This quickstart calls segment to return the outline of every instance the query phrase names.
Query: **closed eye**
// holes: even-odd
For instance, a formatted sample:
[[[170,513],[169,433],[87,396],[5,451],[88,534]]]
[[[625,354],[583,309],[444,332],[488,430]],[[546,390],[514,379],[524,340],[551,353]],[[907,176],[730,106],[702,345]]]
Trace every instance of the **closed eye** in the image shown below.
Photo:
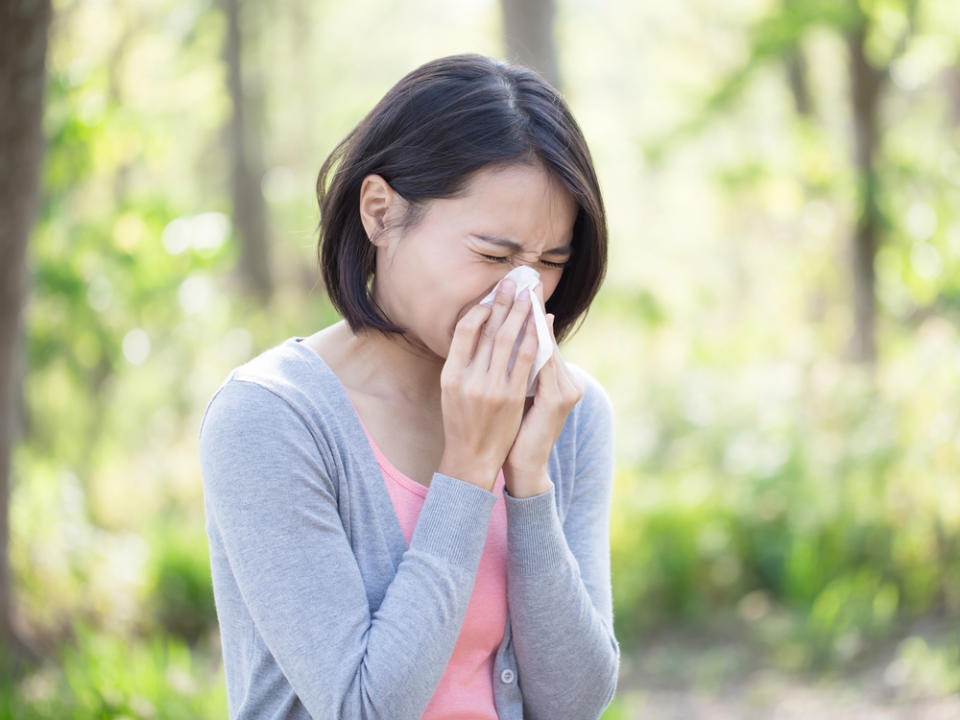
[[[507,262],[509,258],[501,256],[490,256],[485,254],[477,253],[482,257],[489,260],[500,263]],[[558,263],[541,260],[540,263],[548,267],[563,268],[566,264],[566,262]]]

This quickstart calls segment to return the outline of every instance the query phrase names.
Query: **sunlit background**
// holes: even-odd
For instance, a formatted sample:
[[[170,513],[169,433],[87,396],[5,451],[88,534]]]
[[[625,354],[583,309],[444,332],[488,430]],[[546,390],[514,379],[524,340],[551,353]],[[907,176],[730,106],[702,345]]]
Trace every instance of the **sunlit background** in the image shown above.
[[[616,630],[623,652],[619,692],[604,718],[960,718],[960,711],[960,3],[948,0],[687,0],[674,2],[559,0],[547,27],[559,83],[592,149],[609,214],[611,259],[605,285],[579,332],[562,349],[606,386],[617,413],[617,468],[611,539]],[[29,241],[22,426],[11,469],[9,554],[12,625],[37,662],[0,686],[0,718],[226,718],[226,697],[210,578],[196,437],[205,403],[233,367],[292,336],[306,336],[336,321],[316,273],[316,174],[326,155],[404,73],[437,56],[470,51],[504,58],[511,28],[494,0],[253,3],[248,0],[60,0],[49,30],[40,207]],[[231,13],[240,30],[231,43]]]

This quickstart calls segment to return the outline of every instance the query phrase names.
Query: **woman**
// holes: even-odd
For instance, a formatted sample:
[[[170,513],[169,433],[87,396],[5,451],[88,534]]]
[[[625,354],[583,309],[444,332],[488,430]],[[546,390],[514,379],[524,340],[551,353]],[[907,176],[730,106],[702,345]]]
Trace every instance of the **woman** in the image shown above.
[[[472,54],[431,61],[404,77],[334,151],[321,168],[317,186],[321,213],[320,262],[327,291],[344,320],[307,337],[293,337],[232,371],[205,409],[199,437],[211,562],[231,718],[596,718],[614,696],[620,649],[612,629],[608,526],[613,469],[613,418],[607,393],[587,372],[561,360],[557,343],[586,311],[601,284],[606,262],[606,225],[598,183],[583,136],[558,93],[530,70]],[[527,317],[537,302],[551,324],[550,358],[537,373],[535,395],[524,398],[538,339]],[[533,294],[516,294],[504,275],[520,265],[538,270],[540,281]],[[494,305],[479,302],[499,284]]]

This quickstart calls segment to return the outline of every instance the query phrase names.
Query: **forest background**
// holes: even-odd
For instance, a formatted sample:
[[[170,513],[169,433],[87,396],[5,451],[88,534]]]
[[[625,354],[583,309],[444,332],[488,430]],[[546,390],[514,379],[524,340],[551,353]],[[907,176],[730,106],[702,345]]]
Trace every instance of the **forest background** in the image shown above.
[[[617,414],[617,468],[611,534],[616,630],[624,652],[620,688],[605,717],[954,717],[960,715],[960,135],[960,4],[946,0],[684,0],[680,2],[465,0],[252,3],[247,0],[11,0],[0,11],[0,620],[3,655],[0,718],[225,718],[226,700],[209,569],[196,438],[204,405],[231,368],[291,336],[309,334],[339,319],[324,296],[316,268],[316,172],[330,150],[407,70],[441,55],[473,51],[529,63],[562,89],[592,148],[609,215],[611,260],[606,282],[581,329],[562,349],[606,386]]]

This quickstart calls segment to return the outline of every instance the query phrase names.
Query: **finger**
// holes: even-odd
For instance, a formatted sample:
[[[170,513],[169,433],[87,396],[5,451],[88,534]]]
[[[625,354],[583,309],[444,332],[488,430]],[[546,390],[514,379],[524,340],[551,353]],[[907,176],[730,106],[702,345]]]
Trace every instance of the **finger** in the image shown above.
[[[535,295],[534,299],[540,307],[541,312],[546,316],[546,311],[544,302],[543,297],[543,287],[542,282],[537,282],[533,289]]]
[[[559,391],[564,396],[574,397],[578,398],[582,396],[583,390],[579,382],[573,375],[566,363],[562,358],[554,334],[554,314],[547,314],[547,322],[554,345],[554,352],[556,363],[553,369]]]
[[[566,363],[558,353],[556,357],[556,366],[555,368],[558,388],[563,396],[569,396],[576,395],[577,384],[570,370]]]
[[[550,356],[538,373],[538,395],[542,386],[545,394],[550,394],[555,397],[559,395],[561,384],[560,376],[566,369],[557,343],[553,333],[554,314],[548,313],[546,317],[548,326],[553,344],[553,349]]]
[[[463,368],[471,361],[478,336],[481,334],[483,325],[487,320],[491,310],[490,306],[478,304],[469,310],[457,323],[445,365],[457,368]]]
[[[535,293],[537,297],[542,308],[544,307],[543,292],[543,287],[542,282],[538,281],[534,288]]]
[[[537,378],[535,390],[535,398],[538,405],[545,407],[555,400],[557,393],[555,380],[552,375],[552,360],[548,360],[540,369],[537,374]]]
[[[547,323],[548,327],[554,347],[554,354],[556,357],[556,371],[559,379],[560,378],[569,376],[569,372],[560,352],[559,346],[555,338],[554,327],[555,315],[551,313],[546,315]]]
[[[558,386],[560,389],[560,394],[571,407],[579,401],[583,395],[583,388],[579,380],[575,377],[566,363],[561,360],[561,366],[562,370],[559,374],[558,381]]]
[[[549,316],[549,320],[548,325],[550,333],[551,338],[556,352],[559,354],[560,352],[559,344],[556,338],[555,331],[555,315],[551,313]]]
[[[524,321],[531,309],[531,301],[529,290],[524,290],[518,296],[511,310],[503,324],[497,332],[491,354],[489,368],[496,377],[506,378],[507,369],[513,348],[516,343]]]
[[[504,279],[501,283],[495,298],[490,316],[481,333],[477,347],[476,357],[481,361],[488,364],[492,346],[497,332],[502,325],[509,312],[514,300],[516,285],[511,279]]]
[[[538,341],[535,323],[531,315],[527,322],[513,367],[510,371],[510,384],[519,391],[526,388],[531,368],[536,357]]]

